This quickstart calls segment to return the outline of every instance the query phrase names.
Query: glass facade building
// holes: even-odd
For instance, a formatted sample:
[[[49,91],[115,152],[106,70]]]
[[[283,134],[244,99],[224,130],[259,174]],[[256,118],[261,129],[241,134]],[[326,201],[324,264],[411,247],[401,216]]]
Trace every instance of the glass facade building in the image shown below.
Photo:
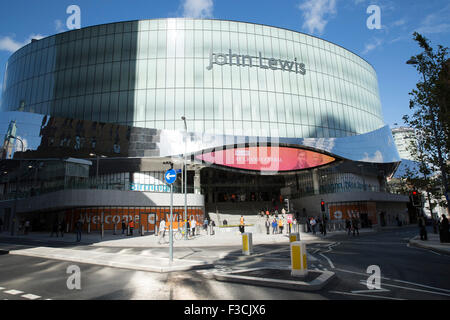
[[[376,72],[368,62],[343,47],[313,36],[282,28],[236,21],[175,18],[119,22],[73,30],[31,42],[14,53],[8,61],[3,83],[1,105],[2,119],[10,124],[4,140],[0,170],[0,216],[7,217],[11,228],[14,214],[32,215],[38,212],[53,212],[72,221],[77,217],[97,216],[100,208],[109,208],[111,216],[133,216],[139,221],[146,221],[145,228],[164,218],[169,204],[169,189],[163,177],[169,160],[187,179],[185,186],[179,178],[174,184],[175,206],[181,208],[186,203],[191,213],[197,215],[224,210],[233,211],[234,202],[249,213],[256,207],[282,206],[286,196],[303,216],[313,214],[319,200],[327,201],[329,218],[340,221],[344,215],[351,216],[355,210],[365,215],[366,222],[377,224],[377,212],[385,208],[378,203],[405,203],[404,197],[390,195],[384,180],[396,170],[400,159],[391,132],[383,120]],[[71,173],[61,170],[81,160],[85,173]],[[390,215],[404,214],[400,207]],[[59,168],[57,178],[48,174]],[[17,208],[13,202],[19,195],[21,199]],[[22,151],[16,141],[22,142]]]
[[[301,138],[344,137],[370,132],[383,126],[376,72],[370,64],[355,54],[335,44],[306,34],[274,27],[236,21],[176,19],[157,19],[114,23],[75,30],[52,36],[30,43],[12,55],[8,62],[2,94],[2,109],[30,112],[55,116],[149,128],[176,130],[185,129],[181,117],[185,115],[189,131],[216,134]],[[217,64],[209,70],[211,56],[226,58],[227,53],[235,55],[235,63]],[[293,61],[304,66],[304,74],[293,72]],[[270,60],[274,60],[277,68],[268,67]],[[244,60],[243,56],[253,57],[253,62]]]

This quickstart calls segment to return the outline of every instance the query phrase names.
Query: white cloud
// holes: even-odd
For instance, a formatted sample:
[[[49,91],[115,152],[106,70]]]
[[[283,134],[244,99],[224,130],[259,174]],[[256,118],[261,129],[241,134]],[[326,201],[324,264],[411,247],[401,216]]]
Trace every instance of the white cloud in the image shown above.
[[[304,19],[304,24],[303,22],[302,28],[307,30],[311,34],[315,33],[322,34],[329,20],[335,16],[337,12],[336,7],[336,0],[306,0],[297,6],[302,11],[302,15]]]
[[[378,47],[383,43],[383,40],[378,38],[374,38],[376,39],[373,39],[373,42],[364,44],[366,45],[362,53],[365,54],[366,54]]]
[[[450,4],[433,13],[426,15],[422,21],[419,27],[414,30],[420,33],[424,34],[443,33],[450,32],[450,23],[448,23],[448,18],[450,15]]]
[[[0,37],[0,50],[5,51],[12,53],[16,51],[27,44],[33,39],[39,40],[45,37],[45,36],[38,34],[31,34],[26,40],[22,42],[14,40],[14,39],[8,36],[2,37]]]
[[[212,12],[213,10],[213,1],[211,0],[184,0],[183,5],[182,3],[183,11],[183,17],[196,18],[212,18],[213,16]]]
[[[65,31],[64,25],[62,21],[58,19],[54,21],[55,25],[55,29],[57,33],[60,33]]]

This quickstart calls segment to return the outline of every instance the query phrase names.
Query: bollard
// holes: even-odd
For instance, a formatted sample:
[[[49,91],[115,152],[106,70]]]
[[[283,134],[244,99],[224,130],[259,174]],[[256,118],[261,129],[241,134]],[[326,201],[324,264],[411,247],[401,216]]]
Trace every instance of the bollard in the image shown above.
[[[245,255],[251,255],[253,252],[252,237],[252,233],[243,233],[242,236],[242,244],[243,242],[242,253]]]
[[[298,277],[303,277],[308,274],[307,263],[307,259],[306,244],[301,241],[297,241],[290,244],[291,258],[291,276]]]
[[[88,223],[88,234],[90,234],[90,229],[91,231],[90,224],[90,223]]]
[[[144,225],[141,225],[141,236],[144,236],[145,232]]]
[[[104,225],[102,222],[101,227],[101,237],[103,240],[104,234]]]
[[[114,225],[114,229],[113,234],[116,235],[117,228],[117,224],[115,222]]]
[[[289,242],[301,241],[300,240],[300,234],[298,233],[290,233],[289,236]]]
[[[128,224],[127,226],[127,236],[131,235],[130,234],[130,228]]]

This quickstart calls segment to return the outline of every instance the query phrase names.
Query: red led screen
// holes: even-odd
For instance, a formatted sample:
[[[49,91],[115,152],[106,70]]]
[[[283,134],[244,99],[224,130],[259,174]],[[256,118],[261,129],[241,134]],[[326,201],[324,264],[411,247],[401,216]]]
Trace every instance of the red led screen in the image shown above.
[[[233,148],[211,152],[207,152],[196,156],[196,159],[204,161],[208,163],[230,167],[240,169],[260,171],[288,171],[305,169],[320,166],[335,161],[335,158],[326,155],[311,151],[287,147],[246,147],[244,148]]]

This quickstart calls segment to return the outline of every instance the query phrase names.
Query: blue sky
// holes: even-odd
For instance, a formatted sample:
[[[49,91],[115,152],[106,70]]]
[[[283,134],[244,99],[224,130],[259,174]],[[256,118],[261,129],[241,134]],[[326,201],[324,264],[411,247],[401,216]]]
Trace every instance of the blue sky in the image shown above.
[[[450,1],[444,0],[286,0],[279,1],[271,0],[244,1],[240,0],[94,0],[72,1],[60,0],[34,0],[0,1],[0,88],[3,82],[3,76],[7,60],[13,51],[29,42],[31,38],[47,36],[66,31],[66,21],[69,16],[66,12],[68,5],[77,4],[81,10],[81,27],[119,21],[185,16],[237,20],[272,25],[312,34],[340,45],[361,56],[374,66],[378,76],[380,93],[385,123],[391,126],[395,123],[402,124],[402,116],[409,113],[409,93],[414,87],[419,77],[413,66],[404,64],[411,56],[419,53],[420,49],[412,39],[412,33],[417,30],[430,40],[434,47],[440,44],[450,48]],[[365,12],[370,5],[377,5],[380,9],[381,29],[369,29],[365,23],[371,14]]]

